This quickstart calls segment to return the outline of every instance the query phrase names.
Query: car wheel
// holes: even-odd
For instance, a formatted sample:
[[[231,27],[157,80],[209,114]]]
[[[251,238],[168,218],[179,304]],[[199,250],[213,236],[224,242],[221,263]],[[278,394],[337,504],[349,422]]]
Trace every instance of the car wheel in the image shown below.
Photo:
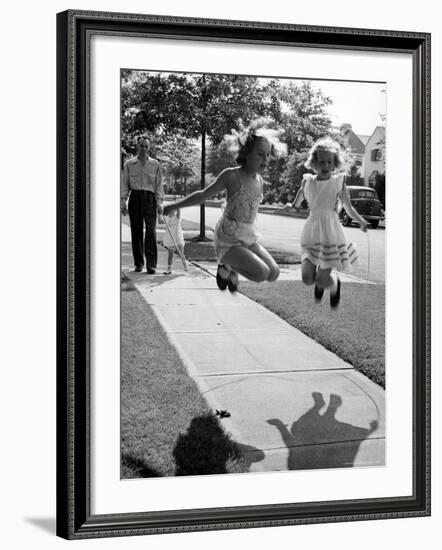
[[[352,220],[345,211],[342,214],[342,223],[344,226],[348,226],[350,225]]]
[[[370,221],[370,224],[373,229],[374,229],[378,228],[379,224],[379,220],[374,220]]]

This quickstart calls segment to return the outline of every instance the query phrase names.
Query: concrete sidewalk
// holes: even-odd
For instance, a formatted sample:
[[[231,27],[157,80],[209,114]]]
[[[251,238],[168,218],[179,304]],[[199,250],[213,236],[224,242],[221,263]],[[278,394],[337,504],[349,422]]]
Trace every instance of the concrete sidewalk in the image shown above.
[[[219,291],[212,274],[191,264],[185,274],[178,256],[174,262],[174,273],[168,276],[162,274],[167,265],[167,252],[159,246],[159,261],[156,275],[134,273],[127,227],[123,228],[123,248],[122,269],[134,283],[141,295],[152,308],[212,410],[227,410],[230,416],[221,420],[225,429],[245,450],[251,463],[250,471],[264,471],[359,466],[380,466],[385,464],[384,391],[349,365],[276,315],[241,294]]]

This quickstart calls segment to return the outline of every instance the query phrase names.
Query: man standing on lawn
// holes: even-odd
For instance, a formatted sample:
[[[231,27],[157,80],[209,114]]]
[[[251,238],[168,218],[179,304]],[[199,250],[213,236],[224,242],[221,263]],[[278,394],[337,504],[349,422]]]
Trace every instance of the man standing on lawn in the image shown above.
[[[121,197],[121,211],[123,215],[129,214],[131,231],[132,249],[135,267],[135,271],[142,272],[145,259],[147,273],[154,274],[157,260],[156,225],[157,213],[162,214],[162,202],[164,197],[161,165],[157,160],[149,156],[149,140],[146,135],[142,135],[137,138],[137,156],[124,162]]]

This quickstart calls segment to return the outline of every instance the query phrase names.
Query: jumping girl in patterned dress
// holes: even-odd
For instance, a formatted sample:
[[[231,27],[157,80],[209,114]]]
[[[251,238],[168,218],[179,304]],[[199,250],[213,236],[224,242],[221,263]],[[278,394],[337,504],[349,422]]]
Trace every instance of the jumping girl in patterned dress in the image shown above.
[[[352,206],[348,192],[344,182],[344,174],[338,171],[344,164],[344,157],[340,145],[328,136],[317,141],[310,150],[305,166],[313,170],[316,174],[305,174],[300,188],[293,203],[293,207],[297,208],[304,199],[309,203],[310,214],[304,225],[301,236],[302,260],[302,278],[304,283],[308,285],[315,284],[314,294],[316,301],[321,301],[325,288],[330,288],[330,304],[333,309],[339,305],[341,281],[332,270],[350,271],[357,258],[356,250],[353,243],[347,241],[337,213],[337,200],[341,200],[349,216],[359,223],[362,231],[367,231],[368,224]]]
[[[235,132],[230,136],[226,136],[226,140],[237,154],[238,167],[228,168],[222,171],[211,185],[165,207],[165,215],[171,209],[197,205],[223,191],[226,191],[226,203],[214,233],[214,244],[219,264],[216,278],[219,289],[224,290],[228,287],[231,292],[236,291],[238,287],[238,273],[248,279],[256,282],[275,281],[279,275],[279,269],[274,259],[258,241],[255,223],[259,205],[262,199],[263,187],[262,174],[268,165],[270,158],[277,153],[285,151],[285,145],[277,139],[278,131],[267,128],[264,120],[257,119],[239,133]]]

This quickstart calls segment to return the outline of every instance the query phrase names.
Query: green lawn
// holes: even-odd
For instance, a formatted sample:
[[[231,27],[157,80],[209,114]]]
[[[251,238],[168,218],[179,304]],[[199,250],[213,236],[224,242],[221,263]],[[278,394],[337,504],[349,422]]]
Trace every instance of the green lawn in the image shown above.
[[[313,287],[308,287],[300,281],[277,281],[273,283],[263,283],[241,282],[240,291],[250,298],[261,304],[324,346],[381,386],[385,388],[385,286],[353,283],[343,283],[341,289],[341,303],[335,311],[329,307],[329,293],[325,291],[322,303],[316,304],[313,297]]]
[[[151,309],[129,281],[125,280],[122,284],[121,335],[121,457],[122,461],[121,478],[128,478],[179,475],[196,475],[218,473],[236,473],[248,471],[249,466],[240,455],[240,448],[224,432],[221,421],[212,412],[189,376],[180,358],[156,319]]]

